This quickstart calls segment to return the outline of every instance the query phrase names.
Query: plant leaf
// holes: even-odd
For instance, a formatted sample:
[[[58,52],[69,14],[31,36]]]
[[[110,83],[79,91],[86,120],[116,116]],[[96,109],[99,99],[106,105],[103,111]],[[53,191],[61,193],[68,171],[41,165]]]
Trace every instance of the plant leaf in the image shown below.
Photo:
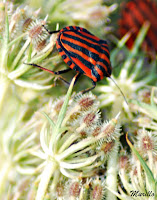
[[[57,127],[56,126],[52,119],[44,112],[42,111],[41,113],[44,115],[49,122],[52,127],[53,128]]]
[[[50,85],[42,85],[35,83],[31,81],[32,82],[28,81],[25,81],[21,79],[15,79],[14,82],[15,84],[20,86],[24,88],[29,88],[37,90],[46,90],[51,88],[55,85],[54,84]]]
[[[148,31],[150,26],[150,22],[148,21],[144,22],[144,23],[141,28],[138,34],[134,43],[134,45],[131,51],[131,57],[135,57],[133,56],[137,55],[138,50],[142,43],[145,38],[146,35]]]
[[[155,105],[151,105],[135,100],[129,100],[129,103],[131,103],[135,105],[137,105],[139,111],[143,113],[156,120],[157,120],[157,106]]]
[[[154,193],[155,191],[155,180],[152,172],[148,166],[139,153],[134,147],[131,142],[130,142],[128,138],[128,134],[126,134],[126,140],[128,144],[133,152],[137,157],[141,164],[141,165],[143,168],[147,176],[148,180],[149,183]]]
[[[70,96],[72,92],[73,87],[76,77],[75,75],[74,78],[72,80],[66,96],[66,98],[63,104],[58,117],[57,124],[56,123],[57,128],[60,128],[66,113],[66,111],[70,97]]]

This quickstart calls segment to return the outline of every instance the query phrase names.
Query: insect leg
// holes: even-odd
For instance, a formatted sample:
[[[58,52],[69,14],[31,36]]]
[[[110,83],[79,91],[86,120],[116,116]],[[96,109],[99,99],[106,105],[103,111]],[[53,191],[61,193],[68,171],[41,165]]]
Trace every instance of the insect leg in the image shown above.
[[[65,80],[62,76],[60,76],[56,78],[55,79],[54,81],[56,86],[56,81],[59,80],[60,80],[65,83],[65,84],[69,86],[71,84],[69,82]]]
[[[58,75],[63,74],[73,69],[69,68],[67,69],[56,72],[55,71],[55,75]],[[69,85],[71,84],[67,81],[61,76],[59,76],[58,79],[61,80],[68,85]]]
[[[73,69],[69,68],[67,69],[55,72],[56,76],[57,75],[63,74]]]
[[[37,67],[42,70],[46,71],[52,74],[59,75],[67,72],[71,70],[71,68],[70,68],[56,72],[45,68],[40,66],[36,64],[30,63],[25,63],[23,64],[30,65],[36,67]],[[60,77],[57,78],[63,81],[63,82],[69,85],[71,84],[65,80],[61,75]]]
[[[41,69],[42,70],[46,71],[52,74],[59,75],[67,72],[71,70],[71,68],[70,68],[56,72],[48,69],[40,66],[36,64],[32,63],[24,63],[24,64],[33,66]]]
[[[95,83],[92,79],[92,84],[94,85],[90,88],[88,88],[82,91],[81,93],[83,94],[92,90],[96,87],[96,81]]]

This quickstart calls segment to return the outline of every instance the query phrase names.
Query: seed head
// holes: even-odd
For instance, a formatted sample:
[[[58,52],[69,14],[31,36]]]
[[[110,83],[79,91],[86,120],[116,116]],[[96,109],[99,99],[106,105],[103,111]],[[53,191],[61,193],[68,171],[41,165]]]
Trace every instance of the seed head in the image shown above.
[[[151,132],[147,131],[144,128],[143,130],[138,132],[137,140],[137,144],[138,148],[143,154],[144,155],[146,156],[148,152],[149,151],[150,151],[154,154],[156,155],[157,153],[157,139],[156,135]]]
[[[120,156],[119,160],[119,164],[120,168],[127,169],[129,160],[128,156],[124,155],[123,155],[121,156]]]
[[[37,35],[42,35],[43,31],[43,27],[42,26],[37,24],[37,25],[34,26],[29,32],[29,36],[31,39],[35,39],[39,36]]]
[[[87,109],[93,105],[94,101],[95,100],[88,98],[90,97],[85,97],[87,98],[83,98],[78,102],[81,108],[81,111],[83,109]]]
[[[44,48],[46,44],[46,39],[47,39],[49,35],[45,28],[42,26],[46,24],[46,21],[44,20],[34,20],[30,18],[27,18],[23,24],[23,31],[26,32],[27,30],[28,34],[28,38],[30,38],[34,46],[38,51]]]
[[[61,197],[65,196],[64,195],[64,186],[60,181],[57,185],[56,189],[56,193],[58,198]]]
[[[27,31],[28,27],[29,27],[33,20],[32,18],[28,18],[24,21],[23,25],[23,29],[22,27],[23,32]]]
[[[67,112],[66,121],[68,120],[68,124],[72,124],[70,125],[74,126],[79,123],[80,120],[82,120],[82,118],[81,116],[86,115],[86,112],[90,110],[91,111],[98,109],[98,104],[99,104],[95,96],[91,93],[87,93],[89,94],[81,94],[75,95],[73,99],[72,100],[71,104],[70,104]],[[82,121],[81,121],[81,123],[85,123]],[[86,122],[86,119],[85,120]]]
[[[81,122],[82,120],[81,124],[85,124],[85,127],[90,128],[90,129],[95,127],[96,125],[100,123],[100,112],[99,111],[93,112],[95,111],[89,111],[84,113]]]
[[[108,155],[113,149],[114,145],[115,145],[115,141],[113,140],[109,142],[104,142],[101,146],[101,150],[105,152],[104,153]]]
[[[153,144],[153,143],[152,139],[148,136],[144,136],[142,139],[142,145],[143,149],[148,150],[152,150],[154,145]]]
[[[67,199],[70,198],[78,198],[79,196],[82,184],[77,180],[71,180],[71,182],[70,180],[68,184],[67,182],[67,185],[65,189],[66,189],[66,193]]]
[[[99,103],[96,98],[97,97],[92,94],[92,93],[88,93],[86,94],[82,94],[76,95],[74,101],[74,105],[72,106],[76,105],[74,106],[78,105],[79,108],[77,109],[82,112],[82,111],[86,111],[90,109],[90,110],[94,108],[94,109],[98,108]]]
[[[83,122],[88,126],[93,123],[96,117],[95,113],[89,113],[84,117]]]
[[[105,187],[104,182],[101,181],[97,179],[98,180],[93,181],[92,185],[91,200],[100,200],[104,199],[105,188],[103,187]]]
[[[79,184],[78,182],[75,182],[71,184],[69,189],[69,193],[71,197],[77,197],[78,196],[80,191]]]
[[[43,47],[46,47],[47,41],[46,40],[43,40],[39,41],[39,42],[35,44],[35,49],[38,51],[40,51],[45,48]]]
[[[104,133],[104,139],[105,137],[106,141],[111,141],[116,138],[118,138],[120,134],[120,130],[118,124],[117,126],[117,121],[116,119],[112,119],[111,121],[106,123],[105,121],[102,127],[101,132],[103,135]]]
[[[99,127],[99,125],[93,130],[92,135],[95,136],[99,135],[99,134],[101,130],[101,124]]]

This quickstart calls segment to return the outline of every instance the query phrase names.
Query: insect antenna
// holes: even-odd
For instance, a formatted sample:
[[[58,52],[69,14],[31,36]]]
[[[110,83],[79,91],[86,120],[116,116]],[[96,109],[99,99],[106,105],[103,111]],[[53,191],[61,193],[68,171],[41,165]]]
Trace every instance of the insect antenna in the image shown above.
[[[128,106],[128,103],[124,94],[114,79],[110,76],[111,77],[107,77],[111,79],[119,90],[124,99],[124,100]]]
[[[42,25],[45,30],[51,35],[52,34],[57,33],[61,30],[52,31],[49,31],[44,25]]]

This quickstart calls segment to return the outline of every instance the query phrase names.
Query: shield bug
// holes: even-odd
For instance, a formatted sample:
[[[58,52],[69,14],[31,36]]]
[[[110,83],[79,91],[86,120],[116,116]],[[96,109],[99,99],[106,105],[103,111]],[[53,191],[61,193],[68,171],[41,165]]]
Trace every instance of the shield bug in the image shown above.
[[[120,14],[121,12],[121,17],[119,21],[119,29],[120,37],[122,37],[130,31],[131,32],[131,36],[126,43],[129,49],[133,48],[134,44],[134,42],[142,26],[146,21],[150,23],[150,26],[146,36],[142,44],[142,49],[148,53],[152,58],[155,58],[157,51],[157,19],[157,5],[156,1],[152,0],[134,0],[130,1],[122,2]]]
[[[59,53],[63,59],[65,63],[69,66],[69,68],[58,72],[52,71],[35,64],[29,64],[56,75],[59,75],[67,72],[71,70],[72,69],[76,71],[77,73],[77,77],[75,83],[82,74],[90,78],[92,81],[93,86],[82,91],[82,93],[85,93],[95,88],[96,87],[96,83],[101,80],[105,77],[109,77],[113,80],[110,76],[111,76],[112,69],[110,61],[110,55],[107,42],[104,40],[100,39],[94,35],[92,34],[87,30],[81,27],[75,26],[69,26],[60,30],[51,32],[49,31],[45,28],[48,32],[49,34],[53,34],[58,33],[56,44]],[[124,95],[120,89],[120,91],[124,97]]]

